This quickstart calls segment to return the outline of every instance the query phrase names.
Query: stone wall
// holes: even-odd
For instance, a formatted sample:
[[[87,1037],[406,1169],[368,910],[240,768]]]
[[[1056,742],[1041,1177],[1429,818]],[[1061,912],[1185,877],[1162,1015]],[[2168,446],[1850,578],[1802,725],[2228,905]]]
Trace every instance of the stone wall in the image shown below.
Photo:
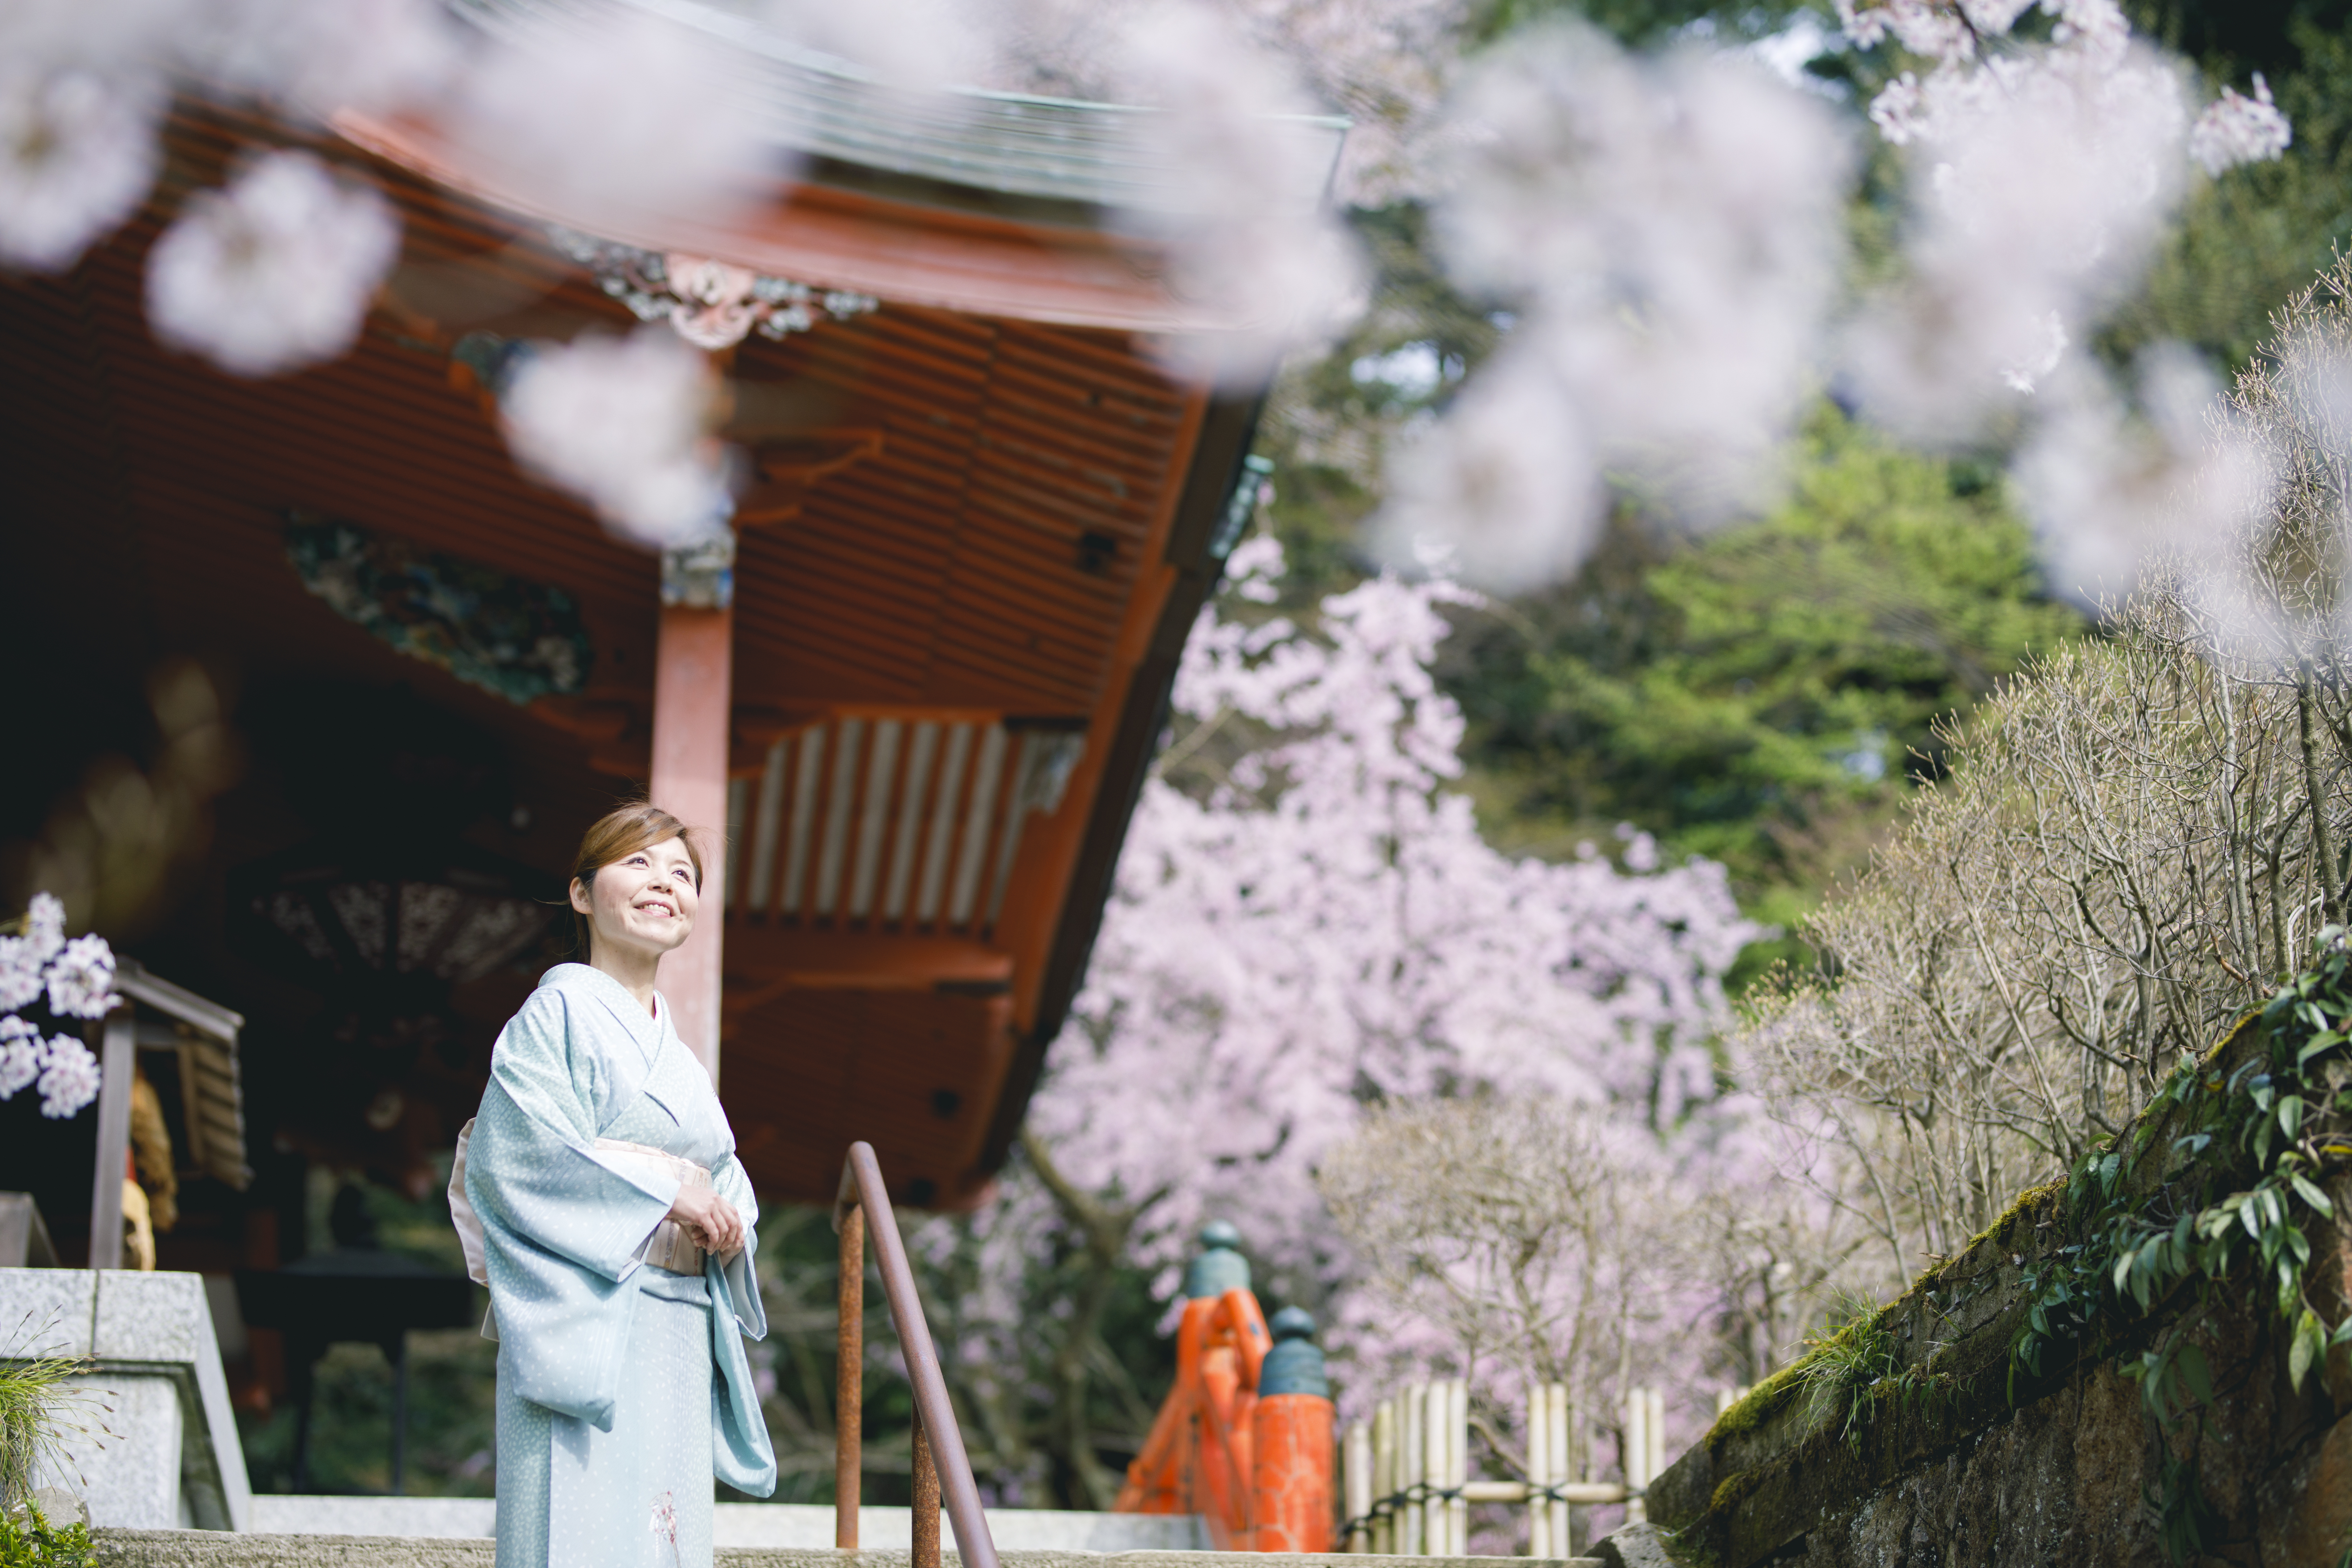
[[[1608,1561],[1660,1561],[1726,1568],[1769,1563],[1791,1568],[2159,1568],[2168,1563],[2151,1499],[2202,1496],[2204,1563],[2248,1568],[2345,1568],[2352,1552],[2352,1345],[2341,1347],[2294,1392],[2288,1376],[2286,1335],[2265,1295],[2235,1280],[2205,1289],[2185,1284],[2090,1360],[2012,1376],[2009,1355],[2027,1307],[2021,1272],[2072,1240],[2058,1186],[2033,1191],[1964,1253],[1932,1270],[1880,1316],[1900,1367],[1937,1373],[1900,1389],[1895,1376],[1871,1390],[1852,1434],[1808,1409],[1801,1386],[1785,1373],[1735,1406],[1650,1489],[1649,1513],[1658,1529],[1601,1555]],[[2210,1361],[2215,1398],[2204,1415],[2162,1435],[2121,1365],[2182,1324]],[[2352,1310],[2352,1173],[2327,1182],[2335,1223],[2315,1222],[2309,1295],[2333,1323]],[[2193,1493],[2166,1475],[2189,1464],[2197,1471]],[[2221,1048],[2227,1065],[2253,1048],[2243,1037]],[[2157,1125],[2147,1146],[2168,1146],[2172,1129]]]
[[[79,1381],[90,1394],[65,1442],[67,1468],[44,1473],[40,1484],[62,1486],[84,1500],[97,1525],[143,1528],[186,1526],[222,1531],[246,1529],[251,1494],[201,1275],[185,1273],[0,1268],[0,1324],[28,1324],[22,1352],[91,1355],[94,1371]]]

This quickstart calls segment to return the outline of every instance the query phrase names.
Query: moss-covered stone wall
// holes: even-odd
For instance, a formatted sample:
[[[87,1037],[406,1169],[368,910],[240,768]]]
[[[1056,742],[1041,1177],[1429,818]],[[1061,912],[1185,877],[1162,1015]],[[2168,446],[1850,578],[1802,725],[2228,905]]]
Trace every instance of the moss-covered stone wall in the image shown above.
[[[2013,1364],[2011,1352],[2029,1306],[2028,1273],[2083,1240],[2059,1184],[2029,1192],[1967,1251],[1932,1269],[1866,1326],[1888,1373],[1853,1392],[1842,1411],[1823,1412],[1801,1375],[1784,1372],[1734,1407],[1650,1489],[1649,1512],[1672,1559],[1699,1568],[1742,1568],[1767,1563],[1810,1568],[2158,1568],[2168,1563],[2164,1510],[2174,1510],[2172,1552],[2181,1552],[2180,1510],[2196,1511],[2185,1561],[2252,1568],[2352,1568],[2352,1344],[2336,1346],[2296,1391],[2288,1372],[2289,1332],[2265,1293],[2234,1279],[2186,1284],[2070,1354],[2045,1355],[2038,1377]],[[2352,1173],[2337,1167],[2322,1178],[2335,1214],[2310,1226],[2306,1295],[2335,1323],[2352,1311]],[[2165,1430],[2150,1414],[2140,1385],[2126,1373],[2151,1344],[2185,1342],[2202,1349],[2213,1395]],[[2210,1059],[2230,1070],[2263,1047],[2252,1021]],[[2154,1118],[2138,1147],[2170,1148],[2183,1113],[2169,1108]],[[2161,1156],[2125,1179],[2150,1188],[2168,1173]]]

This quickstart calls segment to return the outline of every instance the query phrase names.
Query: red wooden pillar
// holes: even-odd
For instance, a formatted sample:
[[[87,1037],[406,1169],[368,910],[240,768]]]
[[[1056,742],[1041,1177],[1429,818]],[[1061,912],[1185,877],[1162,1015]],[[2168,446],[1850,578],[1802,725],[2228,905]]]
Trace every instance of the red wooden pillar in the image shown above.
[[[703,832],[697,837],[703,868],[698,916],[693,935],[663,963],[659,982],[682,1040],[718,1081],[721,992],[728,771],[730,746],[733,536],[707,544],[664,553],[662,603],[657,640],[649,794],[652,803]]]

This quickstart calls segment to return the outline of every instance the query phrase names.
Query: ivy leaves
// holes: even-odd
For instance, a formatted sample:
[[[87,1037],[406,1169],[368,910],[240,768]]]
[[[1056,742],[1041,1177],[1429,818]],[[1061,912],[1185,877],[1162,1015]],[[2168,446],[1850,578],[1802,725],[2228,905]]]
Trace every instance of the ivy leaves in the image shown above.
[[[2165,1082],[2127,1147],[2115,1141],[2084,1157],[2069,1178],[2063,1200],[2077,1240],[2023,1268],[2028,1307],[2011,1350],[2011,1394],[2020,1367],[2039,1377],[2051,1346],[2103,1338],[2122,1321],[2145,1317],[2185,1283],[2217,1284],[2249,1266],[2254,1289],[2273,1291],[2276,1314],[2287,1329],[2289,1382],[2297,1392],[2334,1347],[2352,1342],[2352,1313],[2331,1330],[2303,1289],[2313,1249],[2305,1227],[2312,1217],[2334,1218],[2336,1205],[2315,1177],[2352,1152],[2352,960],[2341,928],[2323,931],[2317,963],[2278,992],[2253,1021],[2265,1048],[2225,1072],[2214,1058],[2185,1060]],[[2208,1356],[2183,1326],[2123,1363],[2151,1416],[2168,1434],[2210,1405],[2215,1394]],[[2167,1446],[2150,1498],[2164,1550],[2176,1563],[2195,1555],[2211,1514],[2200,1494],[2194,1460],[2177,1459]],[[2165,1163],[2153,1185],[2135,1179],[2159,1128],[2182,1128],[2165,1144]]]
[[[2316,964],[2278,993],[2256,1018],[2267,1048],[2225,1073],[2212,1059],[2185,1061],[2168,1079],[2127,1148],[2113,1144],[2086,1155],[2069,1179],[2064,1202],[2081,1239],[2025,1268],[2028,1310],[2012,1349],[2011,1390],[2018,1367],[2039,1376],[2050,1346],[2088,1337],[2112,1321],[2145,1316],[2185,1282],[2221,1280],[2249,1264],[2257,1287],[2269,1290],[2290,1333],[2289,1373],[2297,1391],[2333,1345],[2352,1342],[2352,1316],[2332,1330],[2305,1296],[2305,1276],[2313,1250],[2305,1226],[2310,1217],[2333,1218],[2336,1206],[2316,1178],[2326,1163],[2352,1153],[2352,962],[2340,930],[2328,930]],[[2126,1370],[2140,1380],[2150,1413],[2168,1426],[2179,1416],[2183,1387],[2200,1404],[2210,1396],[2202,1354],[2150,1350]],[[2184,1128],[2168,1142],[2166,1170],[2152,1186],[2133,1180],[2158,1127]]]

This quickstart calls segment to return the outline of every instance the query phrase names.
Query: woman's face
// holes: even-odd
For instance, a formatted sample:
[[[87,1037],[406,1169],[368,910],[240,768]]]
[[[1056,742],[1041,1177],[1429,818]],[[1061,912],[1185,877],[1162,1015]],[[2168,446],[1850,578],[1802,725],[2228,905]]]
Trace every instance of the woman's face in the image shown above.
[[[699,902],[694,870],[684,838],[674,837],[628,854],[599,868],[588,887],[575,879],[571,888],[572,906],[590,917],[595,950],[602,953],[615,946],[657,959],[680,945],[691,932]]]

